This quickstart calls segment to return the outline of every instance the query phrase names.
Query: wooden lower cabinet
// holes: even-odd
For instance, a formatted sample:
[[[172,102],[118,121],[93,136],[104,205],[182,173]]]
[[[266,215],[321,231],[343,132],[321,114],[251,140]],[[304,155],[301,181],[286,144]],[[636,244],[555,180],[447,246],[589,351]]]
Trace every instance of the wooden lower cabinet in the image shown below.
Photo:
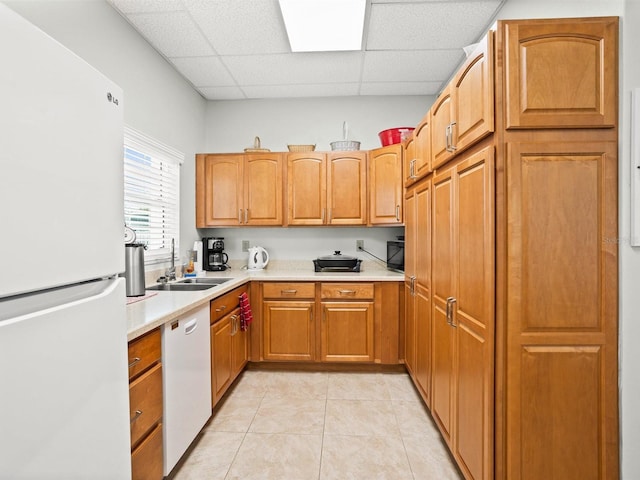
[[[155,480],[163,478],[163,465],[162,461],[158,462],[158,458],[163,459],[163,443],[162,424],[158,424],[132,453],[132,478],[138,480]]]
[[[260,287],[262,299],[260,340],[262,348],[260,352],[254,352],[255,357],[267,361],[369,363],[398,364],[398,344],[402,286],[401,282],[263,282]]]
[[[147,333],[129,343],[128,354],[130,390],[130,418],[132,457],[132,480],[159,480],[163,478],[163,442],[162,427],[163,403],[161,349],[161,334],[159,328]]]
[[[315,361],[315,326],[314,322],[315,312],[315,301],[302,301],[272,300],[263,302],[263,347],[265,360],[290,361]]]
[[[373,301],[363,302],[322,302],[321,362],[372,362],[374,358],[374,314]]]
[[[246,284],[212,301],[210,310],[211,322],[210,328],[212,391],[212,407],[216,405],[233,382],[241,372],[248,360],[248,344],[249,338],[248,331],[241,330],[239,301],[240,295],[248,291]]]

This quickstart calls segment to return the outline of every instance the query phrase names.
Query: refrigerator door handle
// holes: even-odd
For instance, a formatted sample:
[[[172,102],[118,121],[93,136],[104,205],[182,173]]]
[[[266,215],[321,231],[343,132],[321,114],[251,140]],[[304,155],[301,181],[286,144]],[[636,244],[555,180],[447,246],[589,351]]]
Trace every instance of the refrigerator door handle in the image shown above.
[[[0,326],[4,321],[15,322],[25,320],[36,315],[41,315],[44,311],[51,312],[66,308],[72,305],[81,305],[109,295],[118,287],[120,279],[115,277],[80,283],[70,286],[14,296],[0,299]],[[125,296],[121,303],[125,306]]]

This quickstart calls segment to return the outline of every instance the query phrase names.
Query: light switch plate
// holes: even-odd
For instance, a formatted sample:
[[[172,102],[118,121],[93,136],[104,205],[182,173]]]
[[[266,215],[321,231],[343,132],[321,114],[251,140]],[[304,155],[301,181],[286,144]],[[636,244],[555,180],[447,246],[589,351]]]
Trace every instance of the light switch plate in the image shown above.
[[[250,246],[250,242],[247,240],[242,240],[242,251],[244,252],[248,252],[249,246]]]

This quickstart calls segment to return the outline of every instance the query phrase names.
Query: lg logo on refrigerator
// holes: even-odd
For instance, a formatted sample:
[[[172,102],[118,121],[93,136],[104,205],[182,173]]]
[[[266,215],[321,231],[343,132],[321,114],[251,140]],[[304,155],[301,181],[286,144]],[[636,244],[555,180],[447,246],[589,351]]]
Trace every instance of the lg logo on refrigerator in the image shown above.
[[[114,103],[115,105],[119,105],[119,100],[115,97],[109,92],[107,94],[107,100],[110,102]]]

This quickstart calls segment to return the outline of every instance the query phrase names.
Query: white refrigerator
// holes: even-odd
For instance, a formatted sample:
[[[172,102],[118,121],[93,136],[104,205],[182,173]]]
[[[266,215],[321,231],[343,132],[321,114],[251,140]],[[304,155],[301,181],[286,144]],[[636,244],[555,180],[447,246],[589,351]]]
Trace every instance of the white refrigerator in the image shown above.
[[[0,252],[0,479],[126,479],[131,478],[126,321],[124,280],[117,275],[124,271],[123,204],[123,101],[121,88],[0,2]]]

